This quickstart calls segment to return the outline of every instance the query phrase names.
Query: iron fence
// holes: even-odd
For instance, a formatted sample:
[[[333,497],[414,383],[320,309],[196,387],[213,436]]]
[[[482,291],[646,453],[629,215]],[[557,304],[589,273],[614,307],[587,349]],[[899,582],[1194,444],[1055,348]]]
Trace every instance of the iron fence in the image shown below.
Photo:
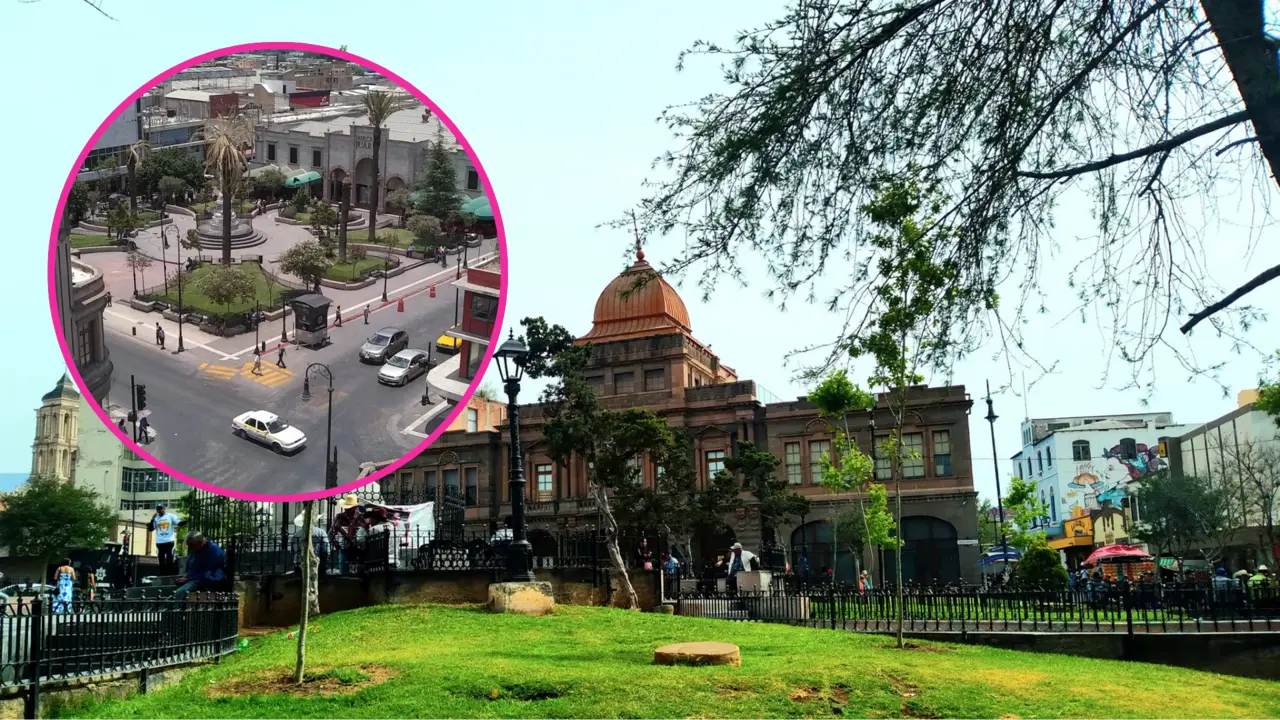
[[[143,684],[148,670],[205,659],[216,659],[235,650],[238,636],[238,598],[233,594],[196,593],[180,603],[170,599],[134,600],[117,598],[63,602],[55,598],[12,598],[0,603],[0,688],[23,688],[26,700],[26,717],[38,717],[41,687],[86,678],[140,671]]]
[[[910,632],[1148,632],[1243,632],[1280,630],[1280,591],[1273,587],[1233,585],[1219,588],[1208,584],[1116,586],[1055,591],[947,586],[902,588],[903,630]],[[773,582],[766,588],[708,587],[705,581],[682,579],[677,572],[664,575],[664,587],[679,588],[666,596],[675,600],[678,614],[738,621],[773,622],[856,631],[884,632],[896,629],[898,598],[895,587],[866,590],[838,584],[799,586],[786,582]]]

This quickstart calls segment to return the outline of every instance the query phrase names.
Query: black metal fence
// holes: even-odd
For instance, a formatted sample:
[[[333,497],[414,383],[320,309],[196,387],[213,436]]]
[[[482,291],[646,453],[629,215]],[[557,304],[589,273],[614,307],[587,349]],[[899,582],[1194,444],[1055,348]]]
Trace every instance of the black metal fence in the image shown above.
[[[1224,587],[1207,584],[1153,585],[1050,591],[964,587],[903,587],[903,630],[910,632],[1187,632],[1239,632],[1280,630],[1280,589],[1234,584]],[[894,587],[863,591],[855,587],[834,584],[798,587],[779,578],[765,588],[707,586],[704,581],[682,581],[677,572],[664,575],[665,597],[675,600],[678,614],[738,621],[772,622],[855,631],[886,632],[896,629],[898,600]]]
[[[23,688],[26,699],[26,717],[38,717],[41,687],[75,680],[140,670],[143,685],[149,670],[204,659],[216,659],[235,650],[238,634],[238,598],[232,594],[192,594],[184,603],[168,599],[139,600],[111,599],[59,601],[55,598],[11,598],[0,603],[0,688]]]

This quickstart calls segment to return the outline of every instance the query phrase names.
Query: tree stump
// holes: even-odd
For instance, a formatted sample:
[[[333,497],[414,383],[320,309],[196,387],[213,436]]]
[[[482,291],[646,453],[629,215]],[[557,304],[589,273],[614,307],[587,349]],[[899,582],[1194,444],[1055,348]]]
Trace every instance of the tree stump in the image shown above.
[[[696,666],[715,665],[741,666],[740,650],[736,645],[718,642],[691,642],[667,645],[654,650],[654,663],[661,665],[692,665]]]

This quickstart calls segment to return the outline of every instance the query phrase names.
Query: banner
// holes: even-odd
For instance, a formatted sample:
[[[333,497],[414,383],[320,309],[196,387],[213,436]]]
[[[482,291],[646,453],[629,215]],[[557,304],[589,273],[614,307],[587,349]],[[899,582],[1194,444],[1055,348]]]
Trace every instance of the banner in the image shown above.
[[[328,107],[330,104],[330,90],[309,90],[290,93],[288,97],[291,109],[298,107]]]

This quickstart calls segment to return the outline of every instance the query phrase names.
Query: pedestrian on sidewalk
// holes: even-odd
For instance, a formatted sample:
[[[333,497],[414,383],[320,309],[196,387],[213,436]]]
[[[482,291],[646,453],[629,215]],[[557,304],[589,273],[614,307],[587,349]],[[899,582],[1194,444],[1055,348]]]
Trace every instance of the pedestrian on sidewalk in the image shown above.
[[[106,296],[106,307],[112,307],[112,295],[110,291],[107,291]]]
[[[162,350],[165,349],[165,333],[159,322],[157,320],[156,327],[156,343]]]
[[[342,307],[338,304],[336,312],[336,327],[342,327],[342,315],[341,311]]]
[[[277,366],[282,369],[286,369],[285,362],[285,355],[286,351],[284,345],[281,345],[278,350]]]
[[[261,366],[262,362],[261,355],[257,350],[255,350],[254,357],[254,362],[252,370],[252,374],[257,375],[262,375]]]
[[[139,430],[140,436],[137,440],[143,444],[149,444],[150,440],[149,431],[149,423],[148,418],[142,417],[139,422]]]
[[[364,309],[363,314],[364,324],[369,324],[370,310],[369,306],[367,304]]]

